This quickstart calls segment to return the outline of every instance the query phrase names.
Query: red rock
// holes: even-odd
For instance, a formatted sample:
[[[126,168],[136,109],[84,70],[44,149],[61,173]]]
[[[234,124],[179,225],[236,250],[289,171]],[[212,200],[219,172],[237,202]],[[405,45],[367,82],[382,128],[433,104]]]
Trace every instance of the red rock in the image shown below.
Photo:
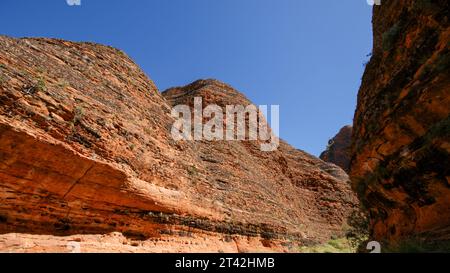
[[[158,91],[153,82],[122,52],[112,48],[90,43],[79,43],[50,39],[16,39],[0,36],[0,77],[0,198],[0,251],[28,252],[69,251],[66,244],[75,240],[84,252],[196,252],[299,251],[298,245],[326,242],[332,235],[340,235],[347,216],[358,203],[349,186],[347,175],[341,170],[282,142],[277,152],[267,153],[261,152],[256,142],[192,142],[171,140],[170,129],[174,121],[170,114],[171,105]],[[250,103],[243,96],[228,85],[212,80],[198,82],[176,91],[187,100],[194,92],[213,102],[229,101]]]
[[[401,1],[385,1],[379,6],[375,6],[373,19],[374,41],[373,55],[366,68],[361,88],[358,95],[358,103],[354,122],[351,171],[353,184],[366,208],[370,211],[370,219],[371,237],[394,249],[405,245],[437,251],[442,247],[448,249],[450,238],[450,196],[449,175],[450,150],[449,115],[450,111],[449,44],[450,30],[448,18],[449,8],[449,1],[421,1],[403,0]]]
[[[338,133],[338,134],[329,141],[327,148],[320,156],[320,160],[321,159],[327,162],[333,163],[340,167],[348,173],[350,166],[350,151],[352,132],[352,126],[344,126]]]

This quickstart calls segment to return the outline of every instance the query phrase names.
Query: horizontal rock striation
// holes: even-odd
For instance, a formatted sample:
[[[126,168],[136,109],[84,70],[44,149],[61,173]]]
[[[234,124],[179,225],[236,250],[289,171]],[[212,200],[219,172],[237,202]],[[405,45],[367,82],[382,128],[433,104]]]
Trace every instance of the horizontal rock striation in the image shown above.
[[[174,120],[171,114],[172,90],[161,95],[151,80],[122,52],[113,48],[90,43],[77,43],[53,39],[14,39],[0,35],[0,209],[0,251],[67,251],[67,242],[79,242],[84,252],[199,252],[298,251],[298,246],[324,242],[333,235],[340,236],[347,216],[357,204],[345,173],[341,170],[282,142],[278,150],[270,153],[261,152],[256,142],[202,141],[173,141],[170,132]],[[180,97],[190,99],[193,94],[201,95],[205,101],[220,102],[250,103],[244,96],[229,86],[214,80],[204,80],[176,89]]]

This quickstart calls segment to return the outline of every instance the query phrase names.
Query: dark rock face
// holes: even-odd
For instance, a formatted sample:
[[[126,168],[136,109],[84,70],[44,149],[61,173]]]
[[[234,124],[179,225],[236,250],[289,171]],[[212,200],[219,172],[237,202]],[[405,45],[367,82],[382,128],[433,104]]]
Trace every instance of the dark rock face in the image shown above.
[[[340,167],[347,172],[349,172],[350,166],[350,150],[352,135],[352,126],[345,126],[339,131],[337,135],[330,140],[327,149],[320,155],[320,159],[321,159],[327,162],[333,163]]]
[[[214,80],[198,81],[186,87],[174,88],[161,95],[151,80],[121,51],[101,45],[49,39],[16,39],[0,36],[0,200],[0,251],[65,251],[68,239],[81,242],[82,251],[179,252],[193,252],[298,251],[298,245],[321,243],[343,233],[342,228],[350,211],[357,206],[357,200],[350,188],[347,175],[338,168],[281,142],[279,150],[269,153],[260,151],[258,143],[250,141],[177,141],[172,139],[170,130],[174,120],[170,113],[171,104],[192,100],[193,96],[201,96],[206,103],[227,104],[251,104],[244,96],[228,85]]]
[[[358,98],[357,108],[354,120],[351,171],[353,186],[365,206],[369,209],[371,222],[371,236],[375,239],[399,246],[406,242],[414,241],[432,246],[450,240],[450,89],[449,66],[450,62],[449,43],[450,38],[449,17],[449,1],[425,1],[399,0],[397,1],[383,1],[382,6],[375,6],[373,19],[374,41],[373,55],[366,68]]]

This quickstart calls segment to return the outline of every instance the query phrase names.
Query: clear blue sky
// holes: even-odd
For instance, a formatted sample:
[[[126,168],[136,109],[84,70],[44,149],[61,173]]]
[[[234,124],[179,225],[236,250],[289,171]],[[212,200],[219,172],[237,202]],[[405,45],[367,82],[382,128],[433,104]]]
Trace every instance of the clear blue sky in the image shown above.
[[[184,85],[200,78],[215,78],[230,84],[242,92],[256,104],[280,104],[280,136],[296,147],[317,155],[325,148],[328,140],[344,125],[352,123],[357,93],[364,68],[363,64],[372,48],[371,23],[372,8],[363,0],[129,0],[81,0],[81,6],[68,6],[65,0],[0,0],[0,34],[16,37],[52,37],[78,41],[91,41],[109,45],[122,49],[137,62],[157,85],[160,91],[172,86]]]

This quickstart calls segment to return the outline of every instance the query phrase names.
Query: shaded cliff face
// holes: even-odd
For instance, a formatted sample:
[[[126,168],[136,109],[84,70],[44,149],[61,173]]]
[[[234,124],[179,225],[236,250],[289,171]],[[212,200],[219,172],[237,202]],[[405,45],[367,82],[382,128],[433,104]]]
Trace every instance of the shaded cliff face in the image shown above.
[[[374,41],[373,55],[366,69],[358,96],[358,103],[354,121],[351,174],[353,185],[364,204],[370,211],[372,237],[381,241],[386,241],[393,245],[415,240],[425,244],[450,240],[450,142],[450,119],[449,37],[450,31],[448,18],[449,12],[449,1],[402,1],[383,1],[382,6],[375,6],[373,19]]]
[[[350,167],[350,150],[352,134],[352,126],[344,126],[338,133],[338,134],[329,141],[327,149],[320,155],[320,159],[321,159],[327,162],[333,163],[337,165],[347,172],[349,171]]]
[[[194,95],[203,96],[206,102],[242,104],[250,103],[244,96],[229,86],[214,80],[200,81],[165,93],[167,100],[160,94],[151,80],[122,52],[109,47],[87,43],[76,43],[51,39],[16,39],[0,36],[0,228],[0,251],[67,251],[67,242],[80,242],[82,251],[172,252],[179,251],[243,252],[248,251],[298,251],[298,246],[323,242],[333,235],[340,236],[345,219],[357,202],[350,188],[347,175],[341,170],[282,142],[277,152],[263,153],[255,142],[204,142],[174,141],[169,131],[174,121],[170,114],[174,91],[182,99],[188,100]]]

